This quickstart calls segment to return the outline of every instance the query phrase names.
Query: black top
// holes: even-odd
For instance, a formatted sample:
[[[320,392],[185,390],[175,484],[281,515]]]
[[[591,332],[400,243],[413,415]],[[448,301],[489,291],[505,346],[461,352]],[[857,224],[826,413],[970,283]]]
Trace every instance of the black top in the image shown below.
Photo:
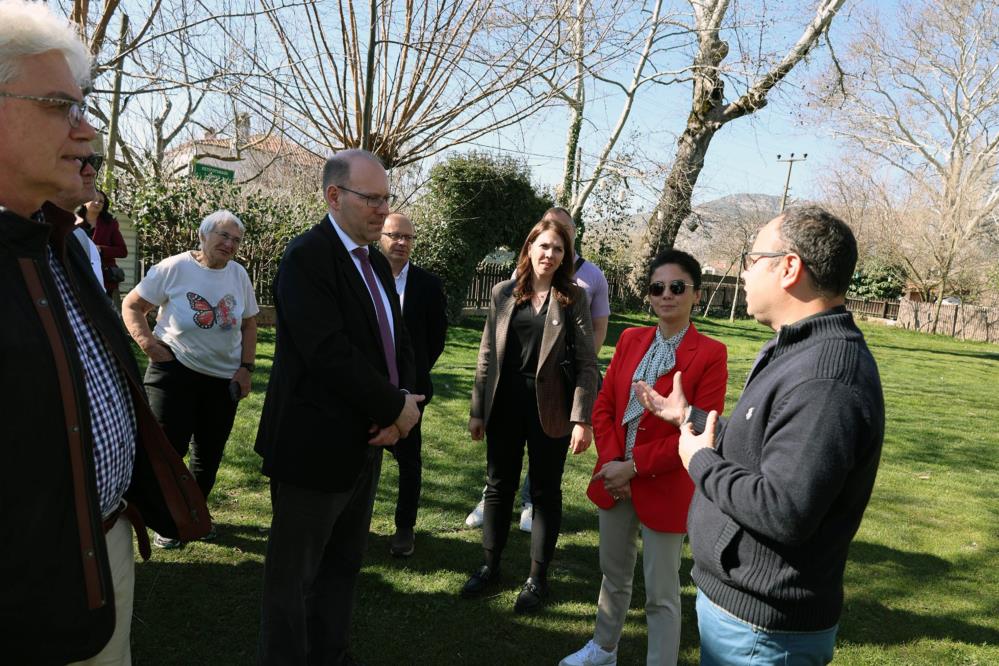
[[[443,285],[438,277],[414,264],[410,263],[402,310],[405,323],[410,335],[414,352],[416,377],[414,387],[416,393],[425,395],[425,400],[420,407],[425,407],[430,401],[433,395],[433,386],[430,372],[445,347],[448,326],[447,317],[447,303]]]
[[[538,358],[548,311],[549,300],[547,296],[541,308],[535,315],[531,302],[527,301],[516,306],[510,322],[504,360],[503,374],[509,376],[514,373],[533,379],[537,373]]]
[[[849,312],[840,306],[782,328],[754,366],[738,404],[716,433],[716,449],[702,448],[691,458],[688,471],[696,487],[688,518],[694,582],[713,602],[744,621],[774,631],[814,631],[830,628],[839,621],[843,602],[843,576],[849,545],[859,526],[872,491],[881,452],[884,429],[884,404],[877,365]],[[695,409],[695,429],[703,428],[705,414]]]

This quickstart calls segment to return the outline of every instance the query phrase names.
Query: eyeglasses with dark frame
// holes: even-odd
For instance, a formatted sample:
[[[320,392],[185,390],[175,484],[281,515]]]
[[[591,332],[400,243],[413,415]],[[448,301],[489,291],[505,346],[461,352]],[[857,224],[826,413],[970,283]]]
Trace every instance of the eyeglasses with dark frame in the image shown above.
[[[392,194],[388,194],[383,196],[376,195],[372,195],[353,190],[341,185],[337,185],[338,189],[344,190],[364,199],[368,207],[376,209],[386,203],[390,208],[396,200],[396,195]]]
[[[383,232],[382,235],[388,237],[394,242],[401,242],[412,243],[415,239],[415,235],[403,234],[395,232]]]
[[[755,265],[759,259],[766,258],[775,258],[789,255],[794,253],[785,251],[775,252],[762,252],[746,252],[742,254],[742,267],[743,271],[747,271]],[[752,256],[752,261],[749,260]]]
[[[65,107],[70,127],[77,128],[87,115],[88,105],[86,98],[79,101],[69,98],[47,97],[43,96],[23,95],[5,92],[0,92],[0,97],[24,100],[48,105],[51,107]]]
[[[104,162],[104,156],[94,153],[83,159],[83,163],[81,166],[81,173],[88,164],[93,168],[95,172],[99,172]]]
[[[665,283],[661,281],[656,281],[649,284],[648,289],[648,294],[657,297],[662,296],[668,288],[671,293],[678,296],[683,294],[687,287],[696,288],[694,284],[688,283],[678,279]]]

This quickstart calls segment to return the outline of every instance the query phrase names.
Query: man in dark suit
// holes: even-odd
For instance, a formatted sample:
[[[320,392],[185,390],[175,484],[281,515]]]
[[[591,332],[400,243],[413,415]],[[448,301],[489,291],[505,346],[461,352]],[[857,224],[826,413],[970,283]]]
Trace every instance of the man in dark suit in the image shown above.
[[[323,193],[330,213],[314,227],[289,243],[279,268],[274,287],[277,316],[277,341],[273,367],[256,440],[256,451],[263,457],[263,473],[271,478],[272,521],[266,554],[261,629],[258,658],[260,664],[355,664],[347,649],[355,588],[365,548],[384,446],[393,445],[419,422],[421,395],[408,393],[415,381],[413,358],[388,263],[378,252],[368,253],[368,244],[378,240],[391,203],[386,172],[376,157],[363,150],[346,150],[327,160],[323,173]]]
[[[416,374],[415,391],[426,396],[420,412],[432,398],[433,390],[430,372],[444,348],[447,330],[446,298],[440,278],[409,262],[416,232],[411,221],[403,214],[393,213],[386,218],[379,245],[391,267],[405,322],[414,347]],[[402,439],[391,449],[399,467],[399,486],[395,516],[396,531],[391,540],[390,551],[394,557],[409,557],[416,547],[414,530],[420,497],[422,476],[421,438],[421,419],[406,438]]]

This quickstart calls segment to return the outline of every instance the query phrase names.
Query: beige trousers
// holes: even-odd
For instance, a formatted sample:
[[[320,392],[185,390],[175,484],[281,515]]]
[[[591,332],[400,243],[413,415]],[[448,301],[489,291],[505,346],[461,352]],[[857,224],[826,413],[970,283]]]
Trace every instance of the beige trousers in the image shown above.
[[[640,524],[631,500],[619,500],[611,510],[599,510],[600,562],[603,577],[599,596],[594,641],[603,648],[613,648],[618,644],[632,597],[632,587],[637,556],[639,531],[643,542],[643,566],[646,596],[645,606],[648,631],[647,666],[675,666],[678,657],[681,613],[679,571],[684,534],[658,532]]]
[[[131,666],[130,637],[134,590],[134,560],[132,534],[133,530],[129,520],[120,516],[116,523],[105,537],[106,541],[115,598],[115,625],[114,632],[110,640],[100,653],[85,661],[75,662],[69,666]]]

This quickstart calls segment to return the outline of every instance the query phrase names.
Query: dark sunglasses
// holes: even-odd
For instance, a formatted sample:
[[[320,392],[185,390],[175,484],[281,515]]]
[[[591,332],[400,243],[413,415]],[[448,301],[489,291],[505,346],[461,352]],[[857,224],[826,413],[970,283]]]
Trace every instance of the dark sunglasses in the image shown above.
[[[101,155],[94,153],[83,159],[83,163],[81,166],[81,173],[88,164],[93,167],[95,171],[99,172],[103,164],[105,158]]]
[[[668,287],[671,293],[678,296],[683,294],[687,287],[695,288],[694,284],[686,283],[682,280],[677,279],[669,282],[668,284],[661,281],[652,282],[648,288],[648,294],[655,297],[662,296]]]

